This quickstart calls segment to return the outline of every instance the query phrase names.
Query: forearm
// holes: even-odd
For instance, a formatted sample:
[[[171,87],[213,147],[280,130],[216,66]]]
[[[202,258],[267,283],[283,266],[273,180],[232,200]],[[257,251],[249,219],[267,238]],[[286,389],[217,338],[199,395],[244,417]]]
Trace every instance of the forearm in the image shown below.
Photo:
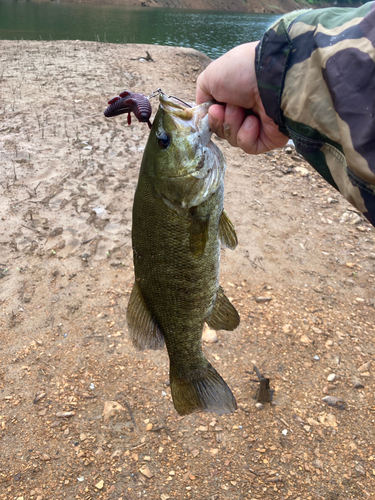
[[[326,9],[290,13],[283,17],[266,33],[258,47],[256,65],[259,90],[267,115],[279,125],[281,131],[293,139],[297,149],[322,176],[335,187],[375,225],[375,3],[369,3],[358,9]]]

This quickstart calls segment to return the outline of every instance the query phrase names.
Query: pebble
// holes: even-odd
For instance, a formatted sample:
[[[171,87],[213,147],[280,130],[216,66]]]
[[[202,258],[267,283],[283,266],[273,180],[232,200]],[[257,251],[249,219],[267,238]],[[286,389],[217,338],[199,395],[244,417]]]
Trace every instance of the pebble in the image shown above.
[[[321,358],[317,355],[316,355],[312,358],[316,361],[319,361],[320,359]]]
[[[370,361],[366,363],[365,363],[358,368],[358,370],[360,373],[367,372],[370,370],[371,365],[371,361]]]
[[[152,423],[148,423],[146,426],[146,431],[151,431],[153,429],[153,425]]]
[[[364,387],[364,386],[362,382],[358,379],[355,376],[353,379],[353,387],[357,389],[365,388]]]
[[[285,428],[282,432],[283,435],[286,436],[288,432],[287,428],[286,430]]]
[[[283,333],[287,334],[291,332],[292,328],[292,325],[290,324],[286,324],[282,326]]]
[[[61,418],[67,418],[71,417],[75,415],[75,411],[67,411],[65,412],[58,412],[56,413],[56,417]]]
[[[210,343],[214,343],[218,342],[218,337],[216,331],[208,327],[208,325],[205,325],[202,335],[202,340],[205,342]]]
[[[257,303],[263,303],[270,302],[272,299],[272,297],[263,296],[259,296],[254,298]]]
[[[301,343],[305,344],[309,344],[311,341],[309,337],[305,334],[304,334],[299,338],[301,339],[299,339]]]
[[[95,485],[95,489],[96,488],[100,490],[102,489],[104,485],[104,481],[102,480],[101,480]]]
[[[152,473],[147,465],[143,465],[139,470],[140,473],[149,479],[153,477],[154,474]]]
[[[47,394],[46,392],[40,391],[35,395],[34,401],[33,399],[33,404],[35,404],[45,397]]]
[[[329,374],[327,378],[327,379],[329,382],[333,382],[337,380],[338,380],[338,376],[337,375],[332,373],[333,374]]]
[[[365,476],[366,474],[366,472],[363,466],[359,464],[358,463],[355,467],[356,472],[360,474],[361,475]]]
[[[258,410],[262,410],[264,408],[264,404],[258,402],[258,403],[255,404],[256,409]]]
[[[328,405],[333,407],[337,406],[341,406],[343,407],[345,406],[345,402],[341,398],[333,396],[326,396],[322,398],[322,401]]]
[[[124,410],[124,407],[115,401],[106,401],[104,405],[103,414],[103,418],[105,422],[114,415],[118,412]]]

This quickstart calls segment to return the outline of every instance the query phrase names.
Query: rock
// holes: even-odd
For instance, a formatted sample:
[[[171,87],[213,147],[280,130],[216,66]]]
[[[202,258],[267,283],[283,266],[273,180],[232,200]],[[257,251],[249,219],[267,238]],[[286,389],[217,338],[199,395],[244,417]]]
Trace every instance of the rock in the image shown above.
[[[307,177],[309,174],[309,170],[307,168],[298,166],[298,167],[295,168],[295,171],[299,173],[303,177]]]
[[[208,430],[208,426],[204,426],[203,425],[199,426],[198,430],[201,432],[207,432]]]
[[[257,303],[263,303],[270,302],[272,299],[272,297],[266,296],[259,296],[254,298]]]
[[[317,355],[316,355],[312,358],[316,361],[319,361],[320,359],[321,358]]]
[[[45,397],[47,394],[47,393],[43,391],[38,391],[40,392],[37,392],[33,401],[33,404],[35,404]]]
[[[51,237],[54,237],[59,235],[63,233],[63,227],[58,227],[54,229],[50,232],[49,236]]]
[[[125,410],[123,406],[118,403],[114,401],[106,401],[104,405],[103,414],[102,413],[103,417],[105,423],[106,422],[113,416],[117,413],[118,413]]]
[[[358,371],[361,373],[365,372],[370,371],[371,365],[371,361],[370,361],[366,363],[365,363],[358,368]]]
[[[345,407],[345,403],[341,398],[333,396],[327,396],[323,398],[322,397],[322,401],[328,405],[332,407],[339,407],[340,409],[344,409]]]
[[[312,343],[311,342],[311,341],[309,337],[305,334],[304,334],[299,338],[301,339],[299,339],[301,343],[306,344]]]
[[[143,465],[139,470],[139,471],[141,474],[149,479],[153,477],[154,474],[152,473],[147,465]]]
[[[327,379],[329,382],[333,382],[337,380],[338,380],[339,377],[335,374],[331,373],[333,374],[328,375]]]
[[[102,480],[100,480],[96,485],[95,483],[95,488],[99,489],[100,490],[102,489],[104,485],[104,481]]]
[[[364,386],[362,382],[358,379],[355,376],[353,379],[353,387],[357,389],[365,388],[364,387]]]
[[[292,325],[290,324],[286,324],[284,325],[283,325],[282,329],[283,333],[288,334],[290,333],[292,329]]]
[[[197,449],[193,449],[191,453],[194,458],[196,458],[199,454],[199,450]]]
[[[326,416],[326,421],[329,426],[333,427],[337,427],[338,423],[337,425],[336,417],[331,413]]]
[[[202,340],[205,342],[210,343],[214,343],[218,342],[218,337],[216,331],[208,327],[209,326],[205,324],[204,329],[202,335]]]
[[[51,460],[51,457],[46,453],[42,453],[40,457],[41,460],[43,461],[47,461]]]
[[[153,425],[152,423],[148,423],[146,426],[146,431],[151,431],[153,429]]]
[[[111,456],[111,459],[119,458],[122,452],[120,449],[118,449],[114,451]]]
[[[66,412],[58,412],[56,413],[56,417],[61,418],[67,418],[71,417],[75,415],[75,411],[68,411]]]
[[[255,404],[256,409],[258,410],[262,410],[264,408],[264,404],[258,402],[258,403]]]
[[[364,476],[366,475],[366,472],[363,466],[359,464],[358,463],[355,467],[356,472],[361,475]]]
[[[321,460],[317,459],[312,462],[312,464],[313,466],[319,469],[323,470],[323,462]]]
[[[80,436],[80,441],[85,441],[87,439],[87,435],[83,433],[81,433]]]

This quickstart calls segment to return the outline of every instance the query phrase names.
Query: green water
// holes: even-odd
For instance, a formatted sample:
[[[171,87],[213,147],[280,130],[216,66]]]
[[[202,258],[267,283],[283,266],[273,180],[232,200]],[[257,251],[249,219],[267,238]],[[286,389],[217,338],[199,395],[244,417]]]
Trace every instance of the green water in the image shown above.
[[[132,8],[115,5],[108,5],[69,3],[0,0],[0,39],[53,40],[65,39],[74,40],[87,40],[114,43],[141,43],[191,47],[201,51],[215,59],[231,48],[241,43],[258,40],[270,24],[280,16],[272,14],[257,14],[209,11],[199,11],[151,8]]]

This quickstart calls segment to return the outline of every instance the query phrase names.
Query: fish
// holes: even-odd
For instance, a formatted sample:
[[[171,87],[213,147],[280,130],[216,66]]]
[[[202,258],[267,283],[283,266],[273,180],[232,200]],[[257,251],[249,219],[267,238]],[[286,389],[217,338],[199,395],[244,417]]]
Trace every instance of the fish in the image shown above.
[[[212,329],[233,331],[240,323],[239,314],[226,296],[219,282],[220,244],[233,250],[237,245],[236,231],[223,206],[224,190],[225,159],[221,151],[211,140],[212,133],[209,127],[208,112],[211,102],[189,107],[175,98],[160,94],[159,105],[144,152],[133,204],[132,223],[132,243],[135,279],[127,309],[127,324],[133,344],[138,350],[167,348],[170,362],[170,386],[174,407],[181,416],[200,411],[225,414],[234,412],[237,408],[236,401],[228,385],[202,353],[202,332],[205,322]]]

